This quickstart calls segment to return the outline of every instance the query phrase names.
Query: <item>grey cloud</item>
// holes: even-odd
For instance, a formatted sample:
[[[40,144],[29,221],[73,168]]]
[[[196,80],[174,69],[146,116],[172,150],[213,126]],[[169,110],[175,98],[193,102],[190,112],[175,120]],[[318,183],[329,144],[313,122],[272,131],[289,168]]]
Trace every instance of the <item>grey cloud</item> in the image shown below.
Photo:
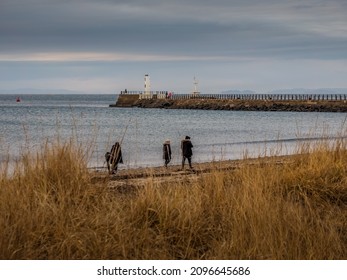
[[[3,1],[0,5],[0,53],[35,51],[92,51],[137,52],[153,54],[249,56],[261,57],[274,56],[289,58],[346,58],[347,40],[347,9],[345,1],[302,1],[276,1],[272,0],[256,1],[229,1],[225,0],[209,1],[185,1],[181,0],[171,1],[153,0],[149,1],[129,0],[124,1],[96,0],[83,1],[79,0],[66,1],[22,0]]]

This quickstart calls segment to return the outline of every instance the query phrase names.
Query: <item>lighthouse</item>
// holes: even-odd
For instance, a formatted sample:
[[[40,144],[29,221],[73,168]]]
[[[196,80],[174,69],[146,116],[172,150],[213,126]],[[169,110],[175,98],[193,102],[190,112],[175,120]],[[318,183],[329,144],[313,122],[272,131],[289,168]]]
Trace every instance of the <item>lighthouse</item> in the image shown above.
[[[148,74],[146,74],[144,78],[144,93],[147,97],[147,95],[149,96],[151,92],[149,91],[151,91],[150,86],[150,78]]]

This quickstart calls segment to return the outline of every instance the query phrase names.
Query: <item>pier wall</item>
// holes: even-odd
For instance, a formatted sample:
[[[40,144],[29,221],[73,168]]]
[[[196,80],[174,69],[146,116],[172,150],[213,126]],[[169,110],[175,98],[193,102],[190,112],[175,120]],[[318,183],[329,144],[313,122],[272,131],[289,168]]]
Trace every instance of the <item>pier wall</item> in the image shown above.
[[[109,106],[111,107],[132,107],[139,99],[139,94],[120,94],[118,97],[116,104],[113,104]]]
[[[324,112],[347,112],[347,96],[345,95],[292,95],[239,95],[202,95],[198,96],[180,95],[175,95],[171,98],[163,99],[142,99],[131,97],[133,95],[120,95],[116,104],[109,106],[114,107],[128,107],[151,108],[180,109],[193,109],[216,110],[268,111],[291,111]]]

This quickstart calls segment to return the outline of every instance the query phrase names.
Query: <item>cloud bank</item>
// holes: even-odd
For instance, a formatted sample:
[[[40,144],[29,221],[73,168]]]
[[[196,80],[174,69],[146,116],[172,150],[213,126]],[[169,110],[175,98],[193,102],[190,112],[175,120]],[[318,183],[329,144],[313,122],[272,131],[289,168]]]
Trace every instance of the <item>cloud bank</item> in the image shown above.
[[[208,78],[222,81],[223,86],[255,87],[267,82],[270,87],[282,86],[275,80],[280,70],[284,74],[278,78],[285,82],[284,86],[307,86],[314,87],[315,77],[325,77],[319,86],[326,87],[336,83],[340,86],[347,86],[339,77],[347,74],[346,66],[340,67],[347,61],[347,2],[343,0],[324,1],[320,0],[285,1],[263,0],[233,1],[223,0],[210,1],[200,0],[142,1],[136,0],[118,1],[104,0],[68,0],[64,1],[44,0],[1,0],[0,5],[0,75],[9,67],[29,69],[34,64],[33,69],[41,79],[45,76],[45,63],[56,63],[56,77],[63,77],[61,68],[67,70],[69,64],[71,73],[82,63],[89,74],[88,78],[103,79],[110,74],[125,78],[127,74],[142,80],[142,72],[163,73],[157,68],[170,68],[166,75],[189,75],[189,79],[200,74],[204,81]],[[315,73],[306,74],[306,83],[292,80],[297,76],[290,73],[299,69],[298,64],[307,71]],[[274,75],[273,79],[265,77],[261,81],[253,69],[260,69]],[[331,71],[315,69],[314,65],[332,65]],[[9,86],[9,80],[0,77],[0,82]],[[24,76],[19,74],[18,83],[24,80]],[[99,62],[94,73],[91,69]],[[229,73],[229,83],[225,78]],[[212,71],[203,70],[206,66]],[[162,73],[158,79],[164,79]]]

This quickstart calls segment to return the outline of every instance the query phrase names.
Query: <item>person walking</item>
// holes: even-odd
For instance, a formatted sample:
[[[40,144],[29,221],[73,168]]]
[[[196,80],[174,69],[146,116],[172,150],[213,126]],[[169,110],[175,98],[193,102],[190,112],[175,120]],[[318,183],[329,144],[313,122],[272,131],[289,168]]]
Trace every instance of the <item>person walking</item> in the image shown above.
[[[193,154],[192,150],[193,146],[192,144],[189,136],[186,136],[184,140],[181,141],[182,157],[182,170],[184,169],[185,161],[187,158],[189,165],[190,169],[193,169],[191,162],[191,158]]]
[[[168,164],[171,160],[171,149],[170,140],[168,139],[164,142],[163,147],[163,158],[165,162],[164,162],[166,169]]]
[[[109,172],[109,174],[116,174],[116,173],[118,166],[119,163],[123,163],[122,156],[121,147],[118,141],[112,147],[110,152],[108,152],[105,154],[105,158],[107,163],[107,167]]]

